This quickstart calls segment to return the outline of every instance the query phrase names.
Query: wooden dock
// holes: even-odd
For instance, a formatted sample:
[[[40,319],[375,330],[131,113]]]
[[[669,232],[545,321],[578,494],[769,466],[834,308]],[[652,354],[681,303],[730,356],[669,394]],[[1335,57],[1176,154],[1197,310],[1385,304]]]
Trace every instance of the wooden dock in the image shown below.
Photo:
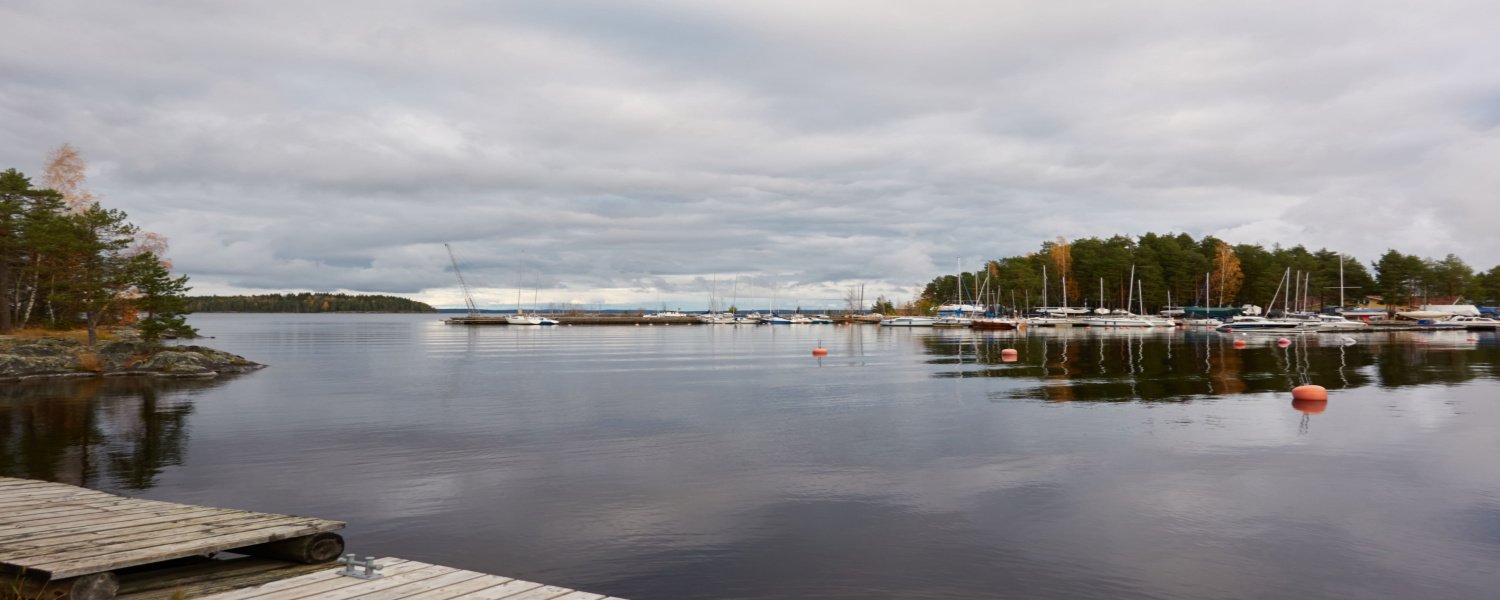
[[[333,563],[345,549],[342,538],[333,532],[346,526],[342,521],[206,507],[123,497],[64,484],[0,477],[0,600],[8,600],[18,591],[21,598],[93,600],[165,600],[174,596],[223,600],[291,600],[315,596],[320,600],[363,598],[454,600],[601,600],[604,595],[394,558],[381,559],[378,579],[363,579],[338,573],[345,568]],[[248,556],[226,560],[212,558],[221,550]]]
[[[559,315],[549,317],[558,321],[562,325],[640,325],[644,326],[683,325],[700,325],[704,323],[697,317],[648,317],[632,315]],[[444,320],[445,323],[456,325],[509,325],[505,317],[481,316],[477,317],[459,316]]]

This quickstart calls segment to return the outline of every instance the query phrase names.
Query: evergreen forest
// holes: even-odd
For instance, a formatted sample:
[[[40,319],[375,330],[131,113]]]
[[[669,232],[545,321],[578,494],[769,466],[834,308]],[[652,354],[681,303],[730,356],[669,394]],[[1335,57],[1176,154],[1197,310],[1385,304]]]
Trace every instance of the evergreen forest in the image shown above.
[[[361,312],[406,313],[432,313],[438,311],[430,305],[405,298],[382,295],[363,295],[316,293],[300,293],[296,294],[272,294],[245,296],[196,296],[187,299],[188,307],[194,312],[294,313]]]
[[[52,153],[40,185],[14,168],[0,172],[0,332],[32,327],[60,330],[86,328],[90,345],[97,343],[99,327],[137,321],[145,338],[153,341],[166,334],[185,337],[195,333],[184,321],[186,310],[183,300],[188,277],[172,277],[169,262],[162,256],[167,240],[131,224],[123,211],[104,207],[94,195],[81,188],[86,164],[66,143]]]

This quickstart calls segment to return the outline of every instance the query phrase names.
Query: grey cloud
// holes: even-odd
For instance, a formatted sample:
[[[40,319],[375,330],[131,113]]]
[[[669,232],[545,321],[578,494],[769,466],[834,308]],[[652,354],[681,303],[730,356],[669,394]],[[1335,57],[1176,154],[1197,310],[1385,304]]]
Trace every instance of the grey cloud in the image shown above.
[[[650,304],[659,288],[686,305],[702,302],[701,278],[742,273],[785,286],[787,294],[836,300],[845,285],[868,281],[875,293],[904,295],[954,263],[1023,252],[1050,237],[1176,231],[1246,242],[1327,245],[1370,259],[1390,245],[1431,256],[1456,252],[1482,268],[1500,261],[1500,244],[1485,225],[1500,217],[1495,174],[1500,77],[1490,63],[1499,8],[1484,2],[1360,3],[1222,5],[1185,2],[746,2],[637,2],[203,4],[16,2],[0,9],[14,33],[0,41],[0,148],[3,164],[35,172],[46,149],[70,140],[94,162],[93,187],[143,225],[173,238],[176,263],[207,291],[254,289],[342,289],[453,298],[443,243],[453,242],[500,303],[520,279],[564,297]]]

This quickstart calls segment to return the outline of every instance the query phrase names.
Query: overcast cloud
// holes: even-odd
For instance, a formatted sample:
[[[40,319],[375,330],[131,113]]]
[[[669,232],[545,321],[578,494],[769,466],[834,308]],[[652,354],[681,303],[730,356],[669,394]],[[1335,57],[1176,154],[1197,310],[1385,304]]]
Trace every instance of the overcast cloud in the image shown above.
[[[702,305],[707,280],[754,275],[758,297],[774,282],[784,306],[834,303],[850,283],[902,297],[955,264],[1031,251],[1045,238],[1176,232],[1219,235],[1230,241],[1328,246],[1369,261],[1389,247],[1430,256],[1457,253],[1479,269],[1500,264],[1500,3],[1488,1],[1171,2],[841,1],[441,2],[89,2],[9,0],[0,7],[0,165],[39,175],[44,154],[66,140],[91,159],[91,187],[146,228],[169,236],[176,265],[205,293],[257,290],[343,290],[402,294],[444,305],[461,305],[442,243],[451,242],[481,287],[480,304],[511,304],[518,278],[543,301],[640,304]]]

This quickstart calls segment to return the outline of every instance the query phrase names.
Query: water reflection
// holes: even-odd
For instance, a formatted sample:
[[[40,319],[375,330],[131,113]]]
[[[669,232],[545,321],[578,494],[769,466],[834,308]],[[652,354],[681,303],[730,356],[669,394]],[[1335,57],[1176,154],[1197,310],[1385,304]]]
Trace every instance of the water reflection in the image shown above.
[[[1204,397],[1284,391],[1301,384],[1317,384],[1332,390],[1375,386],[1386,388],[1433,384],[1452,385],[1500,375],[1500,352],[1493,343],[1467,343],[1463,337],[1436,339],[1419,343],[1412,334],[1366,335],[1357,339],[1344,336],[1304,336],[1282,346],[1270,337],[1250,338],[1244,348],[1234,348],[1232,337],[1209,332],[1179,331],[1137,332],[1099,332],[1077,329],[1025,332],[963,332],[925,337],[922,341],[929,363],[955,367],[935,372],[934,377],[977,377],[1006,378],[1033,383],[993,394],[996,399],[1115,402],[1130,401],[1179,402]],[[1001,354],[1004,349],[1019,351],[1014,361]]]
[[[0,474],[68,483],[92,488],[138,490],[151,488],[165,467],[183,464],[193,392],[224,385],[228,378],[210,380],[178,380],[132,377],[40,382],[0,387]]]

